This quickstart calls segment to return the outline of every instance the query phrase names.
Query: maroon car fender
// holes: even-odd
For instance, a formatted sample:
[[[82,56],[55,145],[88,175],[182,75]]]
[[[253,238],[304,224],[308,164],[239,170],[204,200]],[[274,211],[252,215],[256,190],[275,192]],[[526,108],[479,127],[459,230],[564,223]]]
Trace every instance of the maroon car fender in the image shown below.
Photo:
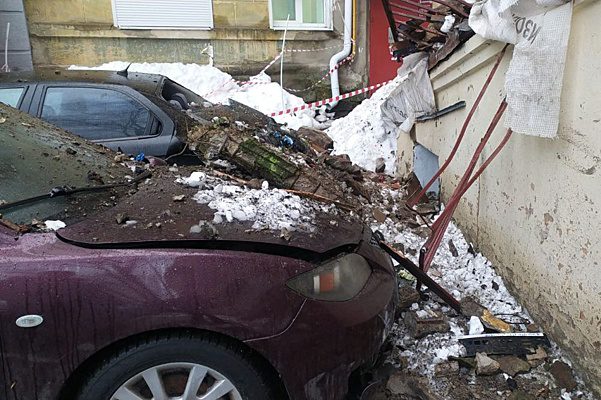
[[[289,278],[313,268],[312,264],[299,260],[263,254],[208,250],[96,250],[77,247],[61,242],[52,234],[28,234],[16,240],[3,227],[0,231],[0,344],[2,387],[12,387],[11,393],[3,393],[5,399],[55,399],[64,382],[79,365],[99,350],[121,339],[145,332],[169,328],[193,328],[218,332],[242,341],[277,335],[286,330],[299,311],[304,300],[283,285]],[[15,322],[18,317],[30,314],[41,315],[45,321],[39,326],[27,329],[18,327]]]

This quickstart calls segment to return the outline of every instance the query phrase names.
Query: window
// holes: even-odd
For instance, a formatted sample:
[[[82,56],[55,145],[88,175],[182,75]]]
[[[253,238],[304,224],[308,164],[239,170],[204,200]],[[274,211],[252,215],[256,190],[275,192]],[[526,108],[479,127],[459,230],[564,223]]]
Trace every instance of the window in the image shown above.
[[[113,11],[114,25],[122,29],[213,29],[213,19],[212,0],[113,0]]]
[[[0,88],[0,102],[16,108],[18,105],[25,88],[20,87],[13,87],[11,88]]]
[[[144,136],[148,135],[151,118],[151,114],[149,110],[136,100],[120,92],[108,89],[85,87],[49,87],[46,92],[42,109],[41,118],[64,129],[90,140],[103,140],[121,138]]]
[[[332,30],[332,0],[269,0],[271,25],[272,29],[276,29],[283,30],[288,24],[288,29],[303,30]]]

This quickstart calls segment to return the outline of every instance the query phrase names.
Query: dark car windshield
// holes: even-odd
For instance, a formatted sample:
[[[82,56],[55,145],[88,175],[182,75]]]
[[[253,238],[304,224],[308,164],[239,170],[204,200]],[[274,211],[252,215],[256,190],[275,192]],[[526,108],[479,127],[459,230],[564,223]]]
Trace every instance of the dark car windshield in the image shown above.
[[[114,153],[103,147],[89,143],[82,139],[0,103],[0,204],[13,202],[48,193],[52,188],[61,187],[80,188],[125,181],[129,170],[123,166],[114,164]],[[29,224],[33,220],[60,219],[66,222],[83,217],[97,208],[110,206],[118,192],[106,191],[44,200],[0,211],[3,217],[20,224]]]

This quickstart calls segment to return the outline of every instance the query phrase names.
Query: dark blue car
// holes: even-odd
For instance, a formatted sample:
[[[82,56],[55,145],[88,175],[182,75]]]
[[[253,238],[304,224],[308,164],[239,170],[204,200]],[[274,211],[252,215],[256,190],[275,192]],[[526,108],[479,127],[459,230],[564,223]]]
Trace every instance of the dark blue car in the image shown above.
[[[164,76],[123,71],[119,72],[105,71],[68,71],[43,70],[25,74],[0,74],[0,101],[53,124],[89,140],[134,156],[143,153],[148,156],[165,157],[180,153],[185,145],[177,137],[179,116],[182,110],[188,109],[191,103],[202,104],[205,100],[191,91]]]

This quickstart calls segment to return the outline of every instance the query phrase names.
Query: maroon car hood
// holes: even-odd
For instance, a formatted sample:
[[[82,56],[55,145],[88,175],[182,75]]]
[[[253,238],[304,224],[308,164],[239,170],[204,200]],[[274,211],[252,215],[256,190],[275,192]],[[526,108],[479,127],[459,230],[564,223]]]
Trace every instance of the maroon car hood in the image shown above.
[[[300,232],[291,232],[290,237],[283,239],[281,231],[261,230],[252,229],[252,222],[233,222],[213,225],[219,233],[215,236],[207,232],[199,233],[190,233],[190,228],[202,221],[213,221],[214,211],[206,205],[199,204],[191,198],[199,190],[185,187],[174,182],[175,177],[171,174],[155,174],[151,183],[141,185],[138,191],[114,207],[58,231],[57,235],[62,240],[79,246],[95,248],[142,248],[173,247],[214,248],[274,253],[308,259],[319,258],[356,247],[363,237],[364,225],[346,215],[344,219],[327,213],[316,213],[315,223],[317,228],[314,233]],[[136,224],[117,224],[118,217],[125,217]],[[184,201],[173,201],[174,195],[185,195]]]

